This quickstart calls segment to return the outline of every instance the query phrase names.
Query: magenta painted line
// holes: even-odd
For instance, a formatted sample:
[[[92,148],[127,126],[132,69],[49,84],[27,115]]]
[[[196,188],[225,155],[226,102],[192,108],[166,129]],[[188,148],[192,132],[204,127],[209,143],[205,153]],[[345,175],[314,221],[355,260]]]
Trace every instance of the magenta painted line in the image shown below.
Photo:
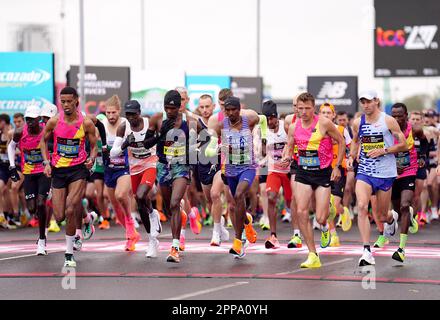
[[[112,272],[94,273],[88,273],[82,272],[80,273],[75,273],[75,276],[84,277],[116,277],[124,275],[121,273]]]
[[[186,273],[125,273],[127,274],[123,274],[123,276],[132,277],[173,277],[171,278],[178,277],[190,277],[190,275]]]
[[[270,278],[270,279],[274,278],[285,279],[303,279],[305,280],[310,279],[315,280],[320,279],[323,277],[319,275],[303,275],[287,274],[283,275],[271,274],[262,274],[260,275],[256,275],[256,278],[263,278],[267,279]]]
[[[419,283],[436,284],[440,284],[440,280],[419,279],[404,278],[397,278],[392,280],[394,281],[392,282],[409,283]]]
[[[53,277],[59,275],[59,273],[6,273],[0,273],[0,277],[40,277]]]
[[[200,274],[190,274],[190,277],[197,277],[216,278],[252,278],[256,276],[256,274],[202,274],[198,273]]]

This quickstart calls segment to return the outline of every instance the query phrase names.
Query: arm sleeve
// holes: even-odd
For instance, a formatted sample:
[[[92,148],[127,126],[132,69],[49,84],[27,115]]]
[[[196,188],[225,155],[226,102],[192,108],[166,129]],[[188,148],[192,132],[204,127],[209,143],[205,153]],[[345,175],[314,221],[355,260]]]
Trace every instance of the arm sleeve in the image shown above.
[[[14,140],[11,140],[9,144],[7,149],[8,157],[10,164],[11,167],[15,167],[15,152],[17,144]]]
[[[107,145],[106,140],[106,133],[104,124],[99,120],[97,120],[97,123],[95,125],[99,132],[101,138],[102,144],[103,146]]]
[[[115,157],[119,156],[122,152],[121,145],[122,147],[123,141],[124,139],[121,137],[116,137],[113,145],[110,151],[110,157]]]
[[[259,115],[259,118],[260,120],[258,124],[260,125],[261,131],[261,139],[267,139],[267,119],[265,115]]]
[[[216,156],[217,154],[218,138],[213,136],[211,136],[210,139],[210,141],[205,150],[205,156],[210,158]]]

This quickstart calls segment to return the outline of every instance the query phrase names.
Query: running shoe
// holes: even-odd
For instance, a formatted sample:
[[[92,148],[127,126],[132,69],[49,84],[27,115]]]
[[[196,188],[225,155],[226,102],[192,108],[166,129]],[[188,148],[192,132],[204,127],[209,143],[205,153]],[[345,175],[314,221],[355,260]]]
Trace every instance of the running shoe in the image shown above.
[[[229,239],[229,231],[225,228],[224,223],[224,219],[222,216],[221,221],[221,230],[220,237],[221,241],[228,241]]]
[[[30,219],[30,214],[27,212],[25,212],[21,214],[20,218],[20,222],[22,226],[27,226]]]
[[[76,267],[77,265],[75,260],[74,259],[73,254],[71,254],[65,253],[65,258],[64,267]]]
[[[233,255],[235,259],[239,259],[243,258],[246,254],[246,249],[248,245],[248,241],[246,239],[242,240],[238,239],[234,239],[233,245],[231,249],[230,248],[229,253]]]
[[[34,216],[35,217],[31,217],[33,218],[29,221],[28,226],[34,228],[39,226],[39,222],[37,218]]]
[[[56,220],[51,220],[50,223],[48,230],[48,232],[51,232],[56,233],[60,232],[60,228],[57,223]]]
[[[185,235],[181,234],[179,240],[179,251],[185,251]]]
[[[195,216],[194,216],[190,214],[190,227],[193,233],[193,234],[197,235],[200,234],[202,227],[202,226],[199,220],[198,221],[199,212],[197,207],[193,207],[193,209],[196,213]]]
[[[427,222],[427,218],[425,213],[423,212],[419,212],[417,216],[417,219],[419,226],[424,226]]]
[[[331,235],[330,247],[338,247],[340,246],[340,242],[339,237],[337,234],[332,234],[334,235]]]
[[[417,233],[419,228],[419,225],[413,214],[413,209],[410,205],[410,214],[411,224],[409,228],[409,232],[413,234]]]
[[[91,212],[90,213],[90,220],[88,223],[84,222],[83,224],[83,228],[82,232],[84,240],[89,240],[93,235],[95,231],[95,229],[93,223],[93,222],[97,216],[97,214],[93,211]]]
[[[301,268],[319,268],[321,267],[321,263],[319,257],[316,253],[310,252],[309,252],[307,260],[300,265]]]
[[[403,263],[405,259],[405,253],[403,249],[399,248],[393,253],[392,258],[392,259]]]
[[[398,222],[397,224],[398,217],[398,213],[394,210],[392,210],[393,222],[390,224],[389,225],[386,221],[384,224],[384,236],[388,238],[390,238],[395,235],[396,232],[398,228]]]
[[[326,230],[328,231],[321,231],[321,244],[320,242],[321,248],[325,248],[329,246],[331,241],[331,234],[329,229]]]
[[[151,237],[155,238],[161,233],[162,229],[161,223],[160,220],[160,216],[159,212],[155,209],[153,209],[153,212],[149,214],[150,227],[150,231]]]
[[[161,211],[159,211],[160,217],[161,222],[166,222],[168,219],[165,214]]]
[[[389,243],[389,239],[387,238],[383,235],[379,235],[378,239],[377,240],[374,244],[374,247],[377,248],[382,248]]]
[[[178,248],[172,247],[171,248],[169,255],[167,257],[167,262],[179,263],[180,261],[179,253]]]
[[[317,221],[316,216],[314,216],[313,221],[313,229],[320,230],[321,230],[321,226]]]
[[[289,248],[301,248],[302,246],[302,242],[301,238],[297,235],[293,235],[290,240],[287,246]]]
[[[19,220],[20,219],[10,218],[8,216],[7,221],[8,219],[8,223],[10,227],[10,229],[15,229],[21,226],[21,224]]]
[[[359,266],[362,267],[362,266],[375,265],[375,260],[371,252],[368,250],[364,248],[363,254],[361,258],[359,260]]]
[[[346,232],[350,230],[352,226],[352,220],[350,214],[350,213],[347,207],[344,207],[344,210],[341,216],[341,226],[343,231]]]
[[[328,221],[333,221],[335,219],[337,212],[336,207],[334,203],[334,197],[335,196],[331,195],[330,200],[329,210],[329,214]]]
[[[6,229],[9,229],[9,225],[8,222],[3,213],[0,213],[0,226]]]
[[[212,226],[213,224],[213,220],[212,215],[210,215],[203,221],[203,225],[206,226]]]
[[[106,230],[110,229],[110,223],[109,221],[104,219],[99,225],[99,229],[102,230]]]
[[[37,244],[37,250],[36,255],[40,256],[44,256],[47,255],[46,246],[46,239],[38,239]]]
[[[227,222],[227,228],[232,228],[233,226],[232,222],[230,218],[231,217],[228,217]]]
[[[438,212],[436,211],[437,212],[432,212],[430,219],[430,221],[434,220],[438,220],[439,218]]]
[[[135,246],[136,244],[140,239],[141,238],[139,233],[135,231],[135,233],[129,238],[127,240],[125,248],[125,251],[135,251]]]
[[[74,239],[73,246],[74,251],[80,251],[82,248],[82,240],[80,236],[78,235],[76,235]]]
[[[266,241],[265,244],[265,248],[268,249],[276,249],[280,248],[280,244],[278,240],[275,235],[272,234]]]
[[[245,222],[245,231],[247,240],[251,243],[255,243],[257,239],[257,234],[255,230],[252,225],[253,219],[251,214],[250,213],[246,213],[247,219],[248,219],[248,223],[246,224]]]
[[[134,221],[134,225],[135,229],[139,229],[140,226],[138,220],[138,213],[134,212],[131,213],[132,219]]]
[[[286,223],[290,223],[291,221],[291,214],[290,210],[286,210],[286,212],[282,218],[282,222]]]
[[[212,236],[210,244],[212,246],[219,246],[221,245],[221,241],[220,234],[216,231],[214,229]]]
[[[146,253],[146,257],[149,258],[156,258],[158,254],[159,245],[159,241],[155,238],[150,237],[149,244]]]

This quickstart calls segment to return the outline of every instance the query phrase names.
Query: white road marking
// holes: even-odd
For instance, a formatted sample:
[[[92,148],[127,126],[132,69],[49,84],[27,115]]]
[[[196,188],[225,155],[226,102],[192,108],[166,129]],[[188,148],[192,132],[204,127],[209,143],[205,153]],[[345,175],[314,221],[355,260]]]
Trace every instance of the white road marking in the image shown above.
[[[345,258],[347,259],[343,259],[327,263],[323,264],[322,267],[324,267],[328,266],[342,263],[354,260],[353,258]],[[298,273],[310,270],[314,270],[313,269],[305,268],[296,269],[296,270],[285,272],[275,274],[278,275],[284,275]]]
[[[210,293],[230,288],[247,284],[250,282],[236,282],[232,284],[231,284],[204,290],[194,292],[166,299],[164,300],[180,300],[190,298],[196,296]]]

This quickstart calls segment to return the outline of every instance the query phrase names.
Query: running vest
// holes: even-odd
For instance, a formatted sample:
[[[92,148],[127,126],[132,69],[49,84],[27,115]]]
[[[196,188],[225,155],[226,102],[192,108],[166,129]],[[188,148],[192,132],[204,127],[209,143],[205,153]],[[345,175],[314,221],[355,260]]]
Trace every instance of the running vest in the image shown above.
[[[189,158],[189,127],[186,118],[186,114],[182,112],[182,119],[180,127],[171,129],[166,135],[166,136],[159,140],[157,147],[157,153],[159,158],[159,162],[163,163],[168,165],[175,164],[187,165]],[[163,116],[163,121],[167,119],[165,112]],[[168,138],[172,138],[172,140],[167,140]]]
[[[199,135],[199,139],[198,140],[200,153],[199,154],[199,159],[202,158],[203,162],[198,161],[198,165],[207,166],[216,165],[222,163],[220,162],[220,158],[218,155],[211,157],[206,157],[205,154],[205,149],[208,145],[210,141],[210,137],[207,130],[208,126],[203,122],[201,118],[198,119],[198,120],[202,128]],[[200,134],[201,134],[205,135],[206,139],[205,141],[200,140]]]
[[[109,169],[116,170],[125,170],[129,169],[129,164],[127,148],[121,152],[120,156],[114,157],[110,157],[109,163],[104,163],[105,167]],[[106,118],[102,121],[106,131],[106,135],[108,151],[109,153],[113,146],[116,138],[116,131],[115,134],[110,132],[110,124]],[[125,118],[121,117],[120,125],[124,124],[124,122],[127,127],[129,125]]]
[[[320,131],[319,122],[319,115],[314,115],[313,122],[309,128],[303,128],[301,118],[296,122],[296,126],[294,134],[294,138],[298,147],[298,167],[303,170],[310,171],[316,171],[328,168],[331,164],[333,157],[332,142],[331,137],[327,135],[323,136]]]
[[[28,130],[28,125],[26,124],[23,129],[21,139],[20,137],[19,146],[21,157],[21,166],[23,174],[35,174],[44,172],[43,157],[40,148],[40,142],[44,133],[44,124],[40,124],[40,133],[37,135],[31,135]]]
[[[145,138],[145,135],[149,127],[149,118],[143,118],[143,129],[137,132],[133,131],[129,122],[130,121],[126,121],[126,128],[124,138],[133,133],[135,138],[135,142],[131,143],[128,147],[128,155],[130,170],[130,174],[133,175],[139,174],[147,169],[156,167],[157,158],[156,155],[156,148],[154,145],[151,149],[146,149],[143,142]]]
[[[269,172],[273,172],[286,173],[290,172],[290,167],[284,167],[279,164],[282,158],[282,154],[285,146],[287,143],[287,134],[284,128],[284,121],[280,120],[278,126],[278,132],[273,132],[272,130],[268,130],[267,135],[267,153],[269,157],[269,161],[268,165],[269,169]]]
[[[386,114],[382,111],[377,122],[373,124],[366,123],[365,115],[362,114],[359,129],[359,138],[361,145],[359,160],[358,173],[377,178],[392,178],[397,176],[396,160],[394,154],[387,154],[374,159],[367,157],[367,153],[372,150],[387,148],[394,145],[394,138],[391,133],[386,124]]]
[[[249,126],[248,119],[246,116],[242,116],[242,127],[240,131],[232,130],[230,127],[230,123],[229,118],[224,118],[223,123],[222,139],[223,143],[227,145],[228,151],[225,158],[225,174],[230,177],[239,175],[242,172],[248,169],[255,169],[257,165],[254,158],[253,147],[253,136]]]
[[[298,161],[298,147],[295,141],[294,144],[294,148],[292,157],[294,161],[292,162],[297,165]],[[292,124],[294,124],[297,120],[297,116],[295,115],[293,115],[292,120]]]
[[[425,138],[421,140],[417,137],[414,137],[414,144],[417,154],[418,161],[422,160],[425,162],[425,166],[424,167],[420,167],[420,164],[419,166],[420,168],[425,168],[427,165],[426,158],[427,160],[428,154],[427,156],[428,150],[428,141],[425,136]]]
[[[433,138],[429,140],[429,152],[428,154],[429,158],[429,165],[431,168],[435,168],[436,167],[438,162],[437,155],[437,142],[435,138]],[[429,155],[430,152],[435,152],[435,155],[433,156]]]
[[[346,149],[345,151],[343,160],[342,161],[341,165],[345,170],[347,167],[346,161],[347,157],[347,148],[346,148],[347,144],[344,133],[345,127],[339,125],[335,125],[338,130],[342,136],[344,140],[344,144]],[[337,161],[338,154],[339,150],[339,146],[336,142],[332,145],[333,153],[332,168],[335,168]]]
[[[417,172],[418,168],[417,152],[415,148],[415,142],[413,137],[411,124],[407,122],[407,127],[404,133],[407,145],[408,145],[408,151],[400,152],[395,155],[397,168],[404,171],[398,177],[398,178],[410,176],[415,176]],[[395,138],[395,143],[399,142]]]
[[[64,113],[60,113],[59,119],[54,131],[54,152],[52,156],[52,165],[56,168],[65,168],[83,164],[87,158],[87,154],[85,148],[85,141],[84,118],[81,112],[77,112],[78,118],[76,124],[67,124],[64,120]]]
[[[7,166],[9,166],[9,160],[7,152],[7,140],[2,140],[1,138],[3,135],[0,131],[0,165]]]

